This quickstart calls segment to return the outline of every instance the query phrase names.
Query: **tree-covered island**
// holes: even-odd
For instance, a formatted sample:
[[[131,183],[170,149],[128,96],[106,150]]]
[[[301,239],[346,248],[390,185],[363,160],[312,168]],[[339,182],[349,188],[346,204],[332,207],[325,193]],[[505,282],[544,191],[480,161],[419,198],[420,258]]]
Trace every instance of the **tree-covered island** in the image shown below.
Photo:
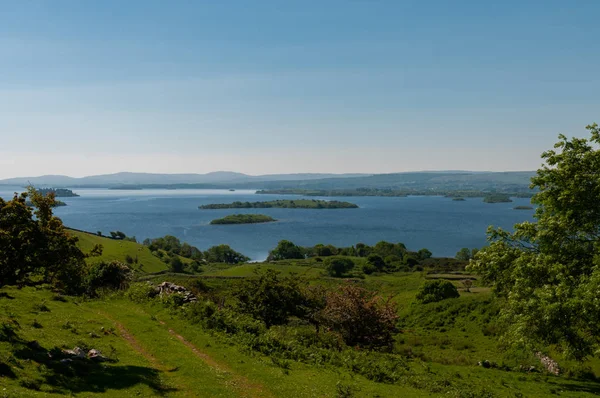
[[[81,196],[77,194],[72,191],[73,190],[62,188],[40,188],[35,190],[41,194],[41,195],[46,196],[51,193],[54,194],[54,197],[77,197]]]
[[[211,221],[210,224],[213,225],[239,224],[247,224],[262,223],[273,222],[278,221],[270,216],[259,214],[235,214],[233,215],[229,215],[222,218],[216,219]]]
[[[358,208],[358,205],[347,202],[335,200],[331,201],[308,199],[300,199],[296,200],[280,200],[257,202],[244,202],[238,201],[228,204],[211,204],[198,206],[201,209],[228,209],[251,208],[287,208],[310,209],[333,209]]]
[[[496,193],[495,194],[491,194],[487,195],[483,198],[483,202],[488,203],[503,203],[512,202],[512,200],[508,194]]]

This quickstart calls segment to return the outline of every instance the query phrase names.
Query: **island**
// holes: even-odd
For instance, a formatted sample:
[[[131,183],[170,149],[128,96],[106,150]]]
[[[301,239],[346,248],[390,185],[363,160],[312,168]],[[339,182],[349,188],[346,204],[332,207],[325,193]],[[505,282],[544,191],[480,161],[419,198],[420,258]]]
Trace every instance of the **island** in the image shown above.
[[[59,200],[55,200],[54,205],[51,207],[61,207],[66,206],[68,205],[64,202]],[[26,206],[31,207],[35,207],[35,206],[30,200],[26,201]]]
[[[211,225],[236,224],[247,224],[262,223],[273,222],[277,221],[277,220],[269,216],[261,214],[236,214],[232,215],[229,215],[222,218],[216,219],[210,222]]]
[[[508,194],[496,193],[494,194],[490,194],[486,195],[483,199],[483,202],[488,203],[503,203],[512,202],[512,200]]]
[[[452,201],[465,201],[465,198],[461,197],[456,197],[452,198]]]
[[[358,205],[352,203],[334,200],[330,201],[309,199],[300,199],[296,200],[279,200],[259,202],[244,202],[238,201],[228,204],[211,204],[199,206],[199,209],[228,209],[251,208],[287,208],[310,209],[337,209],[358,208]]]
[[[53,193],[55,197],[77,197],[81,196],[77,194],[72,191],[73,190],[62,188],[42,188],[35,190],[39,193],[44,196],[46,196],[49,194]]]
[[[535,208],[532,206],[516,206],[512,209],[517,210],[532,210]]]

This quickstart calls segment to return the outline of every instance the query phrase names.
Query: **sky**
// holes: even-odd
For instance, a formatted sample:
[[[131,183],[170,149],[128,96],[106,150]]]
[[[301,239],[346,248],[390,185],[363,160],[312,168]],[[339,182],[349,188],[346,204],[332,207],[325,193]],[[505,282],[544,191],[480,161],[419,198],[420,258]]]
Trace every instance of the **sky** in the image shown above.
[[[0,0],[0,178],[61,174],[77,177],[123,171],[177,173],[202,173],[225,170],[256,174],[308,172],[346,172],[381,173],[426,170],[533,170],[541,165],[540,153],[551,148],[560,132],[570,136],[586,136],[585,125],[600,121],[600,23],[600,0],[521,1],[281,0],[158,1],[150,0],[40,0],[16,1]]]

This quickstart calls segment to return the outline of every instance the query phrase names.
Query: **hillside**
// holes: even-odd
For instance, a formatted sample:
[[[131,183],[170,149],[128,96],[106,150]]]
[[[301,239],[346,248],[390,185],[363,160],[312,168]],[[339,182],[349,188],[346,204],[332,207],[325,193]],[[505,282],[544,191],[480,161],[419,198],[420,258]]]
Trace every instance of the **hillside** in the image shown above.
[[[97,244],[101,244],[103,248],[102,256],[92,258],[91,261],[102,260],[110,261],[115,260],[125,262],[126,256],[137,259],[137,264],[133,265],[136,270],[146,273],[159,272],[167,269],[168,267],[161,259],[153,255],[147,247],[141,244],[133,242],[108,238],[89,233],[73,230],[68,231],[79,239],[78,245],[82,251],[88,252]]]
[[[424,305],[414,304],[415,293],[428,274],[399,272],[391,274],[367,276],[361,284],[394,295],[399,306],[401,334],[396,339],[396,350],[403,353],[405,361],[395,382],[375,380],[358,368],[302,360],[302,353],[295,361],[277,347],[270,355],[251,350],[239,335],[206,328],[187,319],[185,312],[160,304],[160,300],[134,302],[121,294],[85,301],[57,295],[48,290],[27,287],[23,289],[5,287],[0,289],[0,378],[5,395],[17,397],[60,396],[64,395],[117,397],[130,396],[200,397],[211,396],[234,397],[376,397],[432,397],[443,396],[466,397],[547,397],[559,390],[562,397],[590,397],[600,392],[600,385],[592,381],[481,367],[476,362],[484,360],[504,366],[517,366],[531,360],[505,351],[498,345],[496,325],[490,320],[495,311],[486,290],[461,291],[461,298]],[[301,260],[230,267],[210,274],[254,278],[253,269],[268,267],[301,274],[316,283],[334,286],[344,281],[324,277],[322,264],[309,260]],[[154,282],[162,282],[165,278],[190,287],[203,285],[215,294],[228,290],[235,281],[201,276],[171,276],[152,276]],[[99,350],[108,359],[99,364],[89,360],[60,363],[61,350],[76,347]],[[269,339],[294,339],[294,333],[307,333],[301,328],[291,325],[272,329]],[[376,370],[384,375],[389,371],[382,367]],[[296,346],[297,350],[315,350]],[[560,363],[568,369],[571,363]]]

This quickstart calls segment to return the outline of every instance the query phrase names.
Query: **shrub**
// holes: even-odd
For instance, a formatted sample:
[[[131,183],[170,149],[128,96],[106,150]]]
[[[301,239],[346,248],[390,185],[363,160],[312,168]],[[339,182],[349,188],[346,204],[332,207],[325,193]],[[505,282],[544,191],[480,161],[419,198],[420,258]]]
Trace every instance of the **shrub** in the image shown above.
[[[289,316],[299,314],[301,307],[305,301],[301,291],[301,280],[293,277],[279,277],[279,272],[272,270],[268,270],[265,272],[256,272],[259,279],[247,279],[242,282],[234,294],[238,301],[237,307],[241,313],[248,314],[255,318],[265,322],[267,327],[287,323]]]
[[[456,298],[460,296],[458,291],[456,287],[450,282],[445,280],[434,280],[430,281],[426,281],[421,287],[419,291],[416,296],[416,300],[421,303],[426,304],[424,303],[437,302],[445,299],[452,298]]]
[[[335,277],[342,277],[346,273],[351,270],[354,266],[354,262],[352,260],[345,258],[331,258],[326,260],[326,270],[329,275]]]
[[[386,264],[382,257],[376,254],[372,254],[367,257],[367,263],[370,264],[375,267],[378,271],[382,271],[386,268]]]
[[[125,264],[118,261],[104,262],[104,261],[93,264],[88,268],[84,279],[84,283],[87,293],[91,295],[96,295],[99,289],[122,289],[127,287],[133,276],[131,269]]]
[[[392,346],[395,323],[398,317],[396,306],[389,298],[385,299],[376,293],[354,285],[344,285],[327,294],[326,305],[321,315],[323,323],[340,334],[347,345],[357,345],[373,348]]]
[[[205,259],[209,262],[223,263],[232,264],[236,264],[246,262],[251,259],[242,254],[233,250],[229,245],[222,245],[214,246],[208,249],[204,254]]]
[[[375,272],[377,272],[377,269],[373,264],[369,263],[365,263],[362,267],[363,273],[369,275]]]
[[[296,245],[290,241],[286,240],[281,240],[278,244],[275,249],[270,252],[267,259],[269,261],[273,261],[289,259],[305,259],[304,251],[302,247]]]
[[[184,270],[184,265],[180,258],[176,255],[173,255],[169,262],[169,265],[171,272],[178,273],[182,273]]]
[[[155,296],[156,292],[154,288],[151,283],[145,282],[147,283],[135,283],[130,286],[125,295],[131,300],[135,302],[143,302]]]

